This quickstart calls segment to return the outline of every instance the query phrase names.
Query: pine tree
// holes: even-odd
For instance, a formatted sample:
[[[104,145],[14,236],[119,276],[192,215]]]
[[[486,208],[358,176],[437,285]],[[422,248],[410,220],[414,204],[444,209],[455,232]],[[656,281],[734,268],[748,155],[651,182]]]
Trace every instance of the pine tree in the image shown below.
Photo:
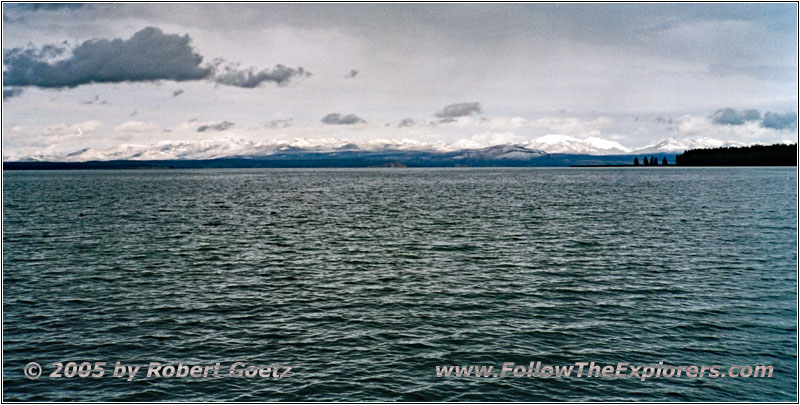
[[[648,166],[650,165],[648,159],[646,155],[643,159],[643,164],[644,166]]]
[[[666,157],[663,157],[662,164],[663,166],[667,166],[668,165],[668,161],[667,161]]]
[[[633,166],[639,166],[640,164],[638,158],[639,157],[635,157],[634,159]]]

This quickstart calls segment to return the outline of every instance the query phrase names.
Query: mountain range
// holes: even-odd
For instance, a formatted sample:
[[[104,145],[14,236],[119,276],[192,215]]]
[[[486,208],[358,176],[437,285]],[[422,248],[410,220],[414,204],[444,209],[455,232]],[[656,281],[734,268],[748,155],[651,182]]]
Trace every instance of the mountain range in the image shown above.
[[[326,154],[332,156],[340,155],[345,152],[367,154],[392,151],[409,153],[414,152],[446,156],[450,159],[493,160],[528,160],[550,154],[605,156],[651,154],[675,154],[691,149],[731,146],[746,146],[742,143],[706,138],[681,139],[671,138],[636,149],[629,148],[613,141],[593,137],[581,139],[564,135],[546,135],[521,143],[497,145],[476,149],[461,149],[439,143],[427,143],[411,140],[397,140],[381,139],[358,143],[335,139],[298,139],[291,142],[259,142],[233,138],[193,141],[164,141],[151,145],[123,145],[108,149],[95,149],[87,148],[66,154],[38,154],[13,158],[4,155],[4,161],[71,162],[131,160],[138,161],[197,160],[231,158],[252,158],[291,154]]]

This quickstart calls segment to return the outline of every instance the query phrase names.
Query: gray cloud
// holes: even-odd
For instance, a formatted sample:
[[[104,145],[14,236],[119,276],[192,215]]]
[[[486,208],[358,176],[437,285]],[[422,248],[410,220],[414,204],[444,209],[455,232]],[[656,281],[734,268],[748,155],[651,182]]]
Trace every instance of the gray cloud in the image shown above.
[[[338,113],[332,113],[328,114],[321,119],[321,122],[332,125],[350,125],[367,122],[354,114],[342,115]]]
[[[797,129],[797,113],[793,112],[779,113],[766,112],[761,124],[763,128],[782,129]]]
[[[713,115],[712,120],[715,124],[726,125],[741,125],[748,121],[753,121],[758,120],[762,117],[758,110],[752,109],[743,110],[739,111],[731,108],[724,108],[716,111]]]
[[[44,46],[42,50],[15,48],[3,51],[6,70],[3,76],[3,85],[26,86],[35,86],[47,88],[72,87],[90,83],[113,83],[135,81],[173,80],[178,81],[203,79],[214,73],[211,68],[199,66],[204,58],[193,50],[190,43],[189,35],[165,34],[155,27],[147,27],[137,32],[128,40],[116,39],[112,40],[100,39],[88,40],[74,48],[70,57],[52,62],[48,60],[53,52],[64,53],[51,46]]]
[[[183,89],[180,89],[173,91],[172,94],[173,97],[176,97],[184,93],[184,91]]]
[[[269,127],[274,129],[279,128],[286,128],[292,125],[293,121],[291,118],[287,119],[273,120],[268,123]]]
[[[3,100],[21,95],[23,91],[23,89],[19,88],[4,88],[3,91],[3,97],[2,95]]]
[[[737,110],[730,108],[716,110],[712,117],[712,121],[716,124],[721,125],[742,125],[749,121],[760,121],[760,125],[764,128],[779,129],[793,129],[797,128],[797,114],[793,112],[778,113],[772,112],[765,112],[762,119],[761,113],[755,109]]]
[[[90,6],[90,4],[82,3],[16,3],[11,3],[3,6],[4,11],[12,10],[29,11],[46,11],[69,10],[74,10]]]
[[[3,4],[3,23],[17,23],[25,21],[25,16],[39,11],[56,12],[63,10],[71,12],[83,8],[91,7],[91,4],[81,3],[10,3],[6,4]]]
[[[353,69],[344,77],[347,78],[355,78],[359,73],[359,71],[355,69]]]
[[[478,114],[482,112],[482,108],[480,102],[464,102],[460,103],[456,103],[445,106],[442,110],[438,111],[435,116],[441,119],[441,122],[452,122],[455,118],[472,115],[473,114]]]
[[[233,123],[228,121],[224,121],[216,124],[206,125],[202,125],[197,128],[197,132],[216,131],[223,131],[228,129],[235,125]]]
[[[240,70],[234,67],[226,67],[224,72],[217,75],[214,79],[217,83],[244,88],[255,88],[265,82],[272,82],[280,86],[286,86],[294,78],[310,77],[311,73],[305,70],[303,67],[293,68],[278,64],[272,69],[266,69],[259,71],[253,67],[244,70]]]
[[[416,125],[416,121],[410,118],[406,118],[402,120],[399,122],[398,127],[411,127],[415,125]]]
[[[187,81],[209,79],[221,84],[246,88],[254,88],[265,82],[272,82],[283,87],[296,77],[307,77],[312,74],[301,67],[293,68],[278,64],[272,69],[258,70],[254,67],[242,70],[234,66],[218,67],[225,61],[219,60],[216,65],[202,65],[203,58],[191,45],[191,39],[188,35],[166,34],[156,27],[147,27],[137,32],[129,39],[95,39],[86,41],[72,49],[71,55],[65,58],[66,47],[46,45],[40,49],[28,48],[3,49],[4,65],[3,86],[35,86],[45,88],[69,88],[91,83],[112,83],[166,80]]]

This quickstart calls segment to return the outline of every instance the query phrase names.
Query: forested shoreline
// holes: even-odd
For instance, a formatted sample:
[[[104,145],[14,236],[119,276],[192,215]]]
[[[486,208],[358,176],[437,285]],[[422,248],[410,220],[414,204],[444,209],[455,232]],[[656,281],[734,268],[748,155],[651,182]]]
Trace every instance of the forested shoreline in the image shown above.
[[[773,145],[754,145],[743,147],[724,147],[709,149],[695,149],[686,151],[676,156],[676,165],[681,166],[797,166],[797,144],[786,145],[781,143]]]

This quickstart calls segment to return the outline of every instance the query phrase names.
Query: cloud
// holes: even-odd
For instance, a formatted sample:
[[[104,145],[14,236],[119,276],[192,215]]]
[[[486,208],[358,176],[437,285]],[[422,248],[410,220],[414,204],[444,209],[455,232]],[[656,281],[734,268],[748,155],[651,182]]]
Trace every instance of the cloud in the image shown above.
[[[159,29],[154,27],[148,27],[136,32],[129,40],[115,39],[95,39],[86,41],[74,48],[68,58],[55,61],[50,61],[54,55],[64,53],[52,46],[44,46],[40,52],[35,49],[14,48],[3,51],[6,70],[3,75],[3,85],[16,86],[36,86],[46,88],[74,87],[79,85],[91,83],[110,83],[163,80],[183,81],[205,79],[213,73],[213,69],[209,67],[200,67],[203,57],[193,49],[189,35],[165,34]]]
[[[5,9],[11,8],[12,9],[28,11],[46,11],[69,10],[73,10],[89,6],[91,4],[73,3],[18,3],[16,4],[12,3],[2,7]]]
[[[115,132],[142,133],[158,131],[158,126],[152,123],[147,123],[139,121],[128,121],[119,125],[112,130]]]
[[[321,119],[321,122],[332,125],[350,125],[367,122],[354,114],[342,115],[338,113],[332,113],[328,114]]]
[[[216,124],[204,125],[199,126],[196,131],[198,132],[215,131],[223,131],[228,129],[235,125],[233,123],[228,121],[224,121]]]
[[[461,103],[456,103],[445,106],[442,110],[439,111],[434,115],[442,120],[439,122],[451,122],[460,117],[469,116],[473,114],[479,114],[483,111],[480,102],[463,102]]]
[[[273,120],[268,123],[268,126],[273,129],[280,128],[286,128],[292,125],[293,120],[291,118],[287,119]]]
[[[2,99],[4,100],[21,95],[23,91],[23,89],[19,88],[4,88],[3,91]]]
[[[69,88],[92,83],[112,83],[166,80],[181,81],[212,80],[220,84],[253,89],[264,82],[271,82],[283,87],[296,77],[308,77],[312,74],[301,67],[293,68],[278,64],[274,68],[259,70],[254,67],[239,70],[235,65],[218,66],[225,61],[220,60],[214,65],[203,65],[203,57],[191,46],[191,39],[188,35],[166,34],[156,27],[147,27],[135,33],[130,39],[94,39],[86,41],[71,50],[71,54],[65,58],[68,49],[62,46],[46,45],[40,48],[12,48],[3,50],[4,65],[3,86],[35,86],[45,88]],[[180,94],[178,89],[173,96]]]
[[[184,93],[184,90],[180,89],[173,91],[172,94],[173,97],[176,97]]]
[[[738,110],[730,108],[716,110],[712,117],[712,122],[717,125],[740,126],[752,121],[759,121],[762,128],[776,129],[780,130],[785,129],[793,129],[797,128],[797,114],[793,112],[778,113],[772,112],[765,112],[762,119],[761,113],[756,109]]]
[[[766,112],[761,124],[763,128],[780,129],[778,130],[787,129],[797,129],[797,113],[793,112],[779,113]]]
[[[713,115],[712,120],[715,124],[724,125],[741,125],[748,121],[752,121],[759,120],[761,117],[760,111],[753,109],[749,109],[740,111],[730,108],[724,108],[716,111]]]
[[[411,127],[416,125],[416,121],[410,118],[406,118],[400,121],[400,122],[397,126],[402,128],[403,127]]]
[[[355,78],[359,73],[359,71],[355,69],[351,69],[349,73],[344,77],[347,78]]]
[[[247,88],[255,88],[265,82],[272,82],[280,86],[285,86],[289,84],[292,79],[297,78],[309,77],[313,75],[302,67],[293,68],[278,64],[272,69],[266,69],[259,71],[253,67],[242,70],[230,66],[226,67],[224,72],[217,75],[214,79],[217,83],[238,87]]]

